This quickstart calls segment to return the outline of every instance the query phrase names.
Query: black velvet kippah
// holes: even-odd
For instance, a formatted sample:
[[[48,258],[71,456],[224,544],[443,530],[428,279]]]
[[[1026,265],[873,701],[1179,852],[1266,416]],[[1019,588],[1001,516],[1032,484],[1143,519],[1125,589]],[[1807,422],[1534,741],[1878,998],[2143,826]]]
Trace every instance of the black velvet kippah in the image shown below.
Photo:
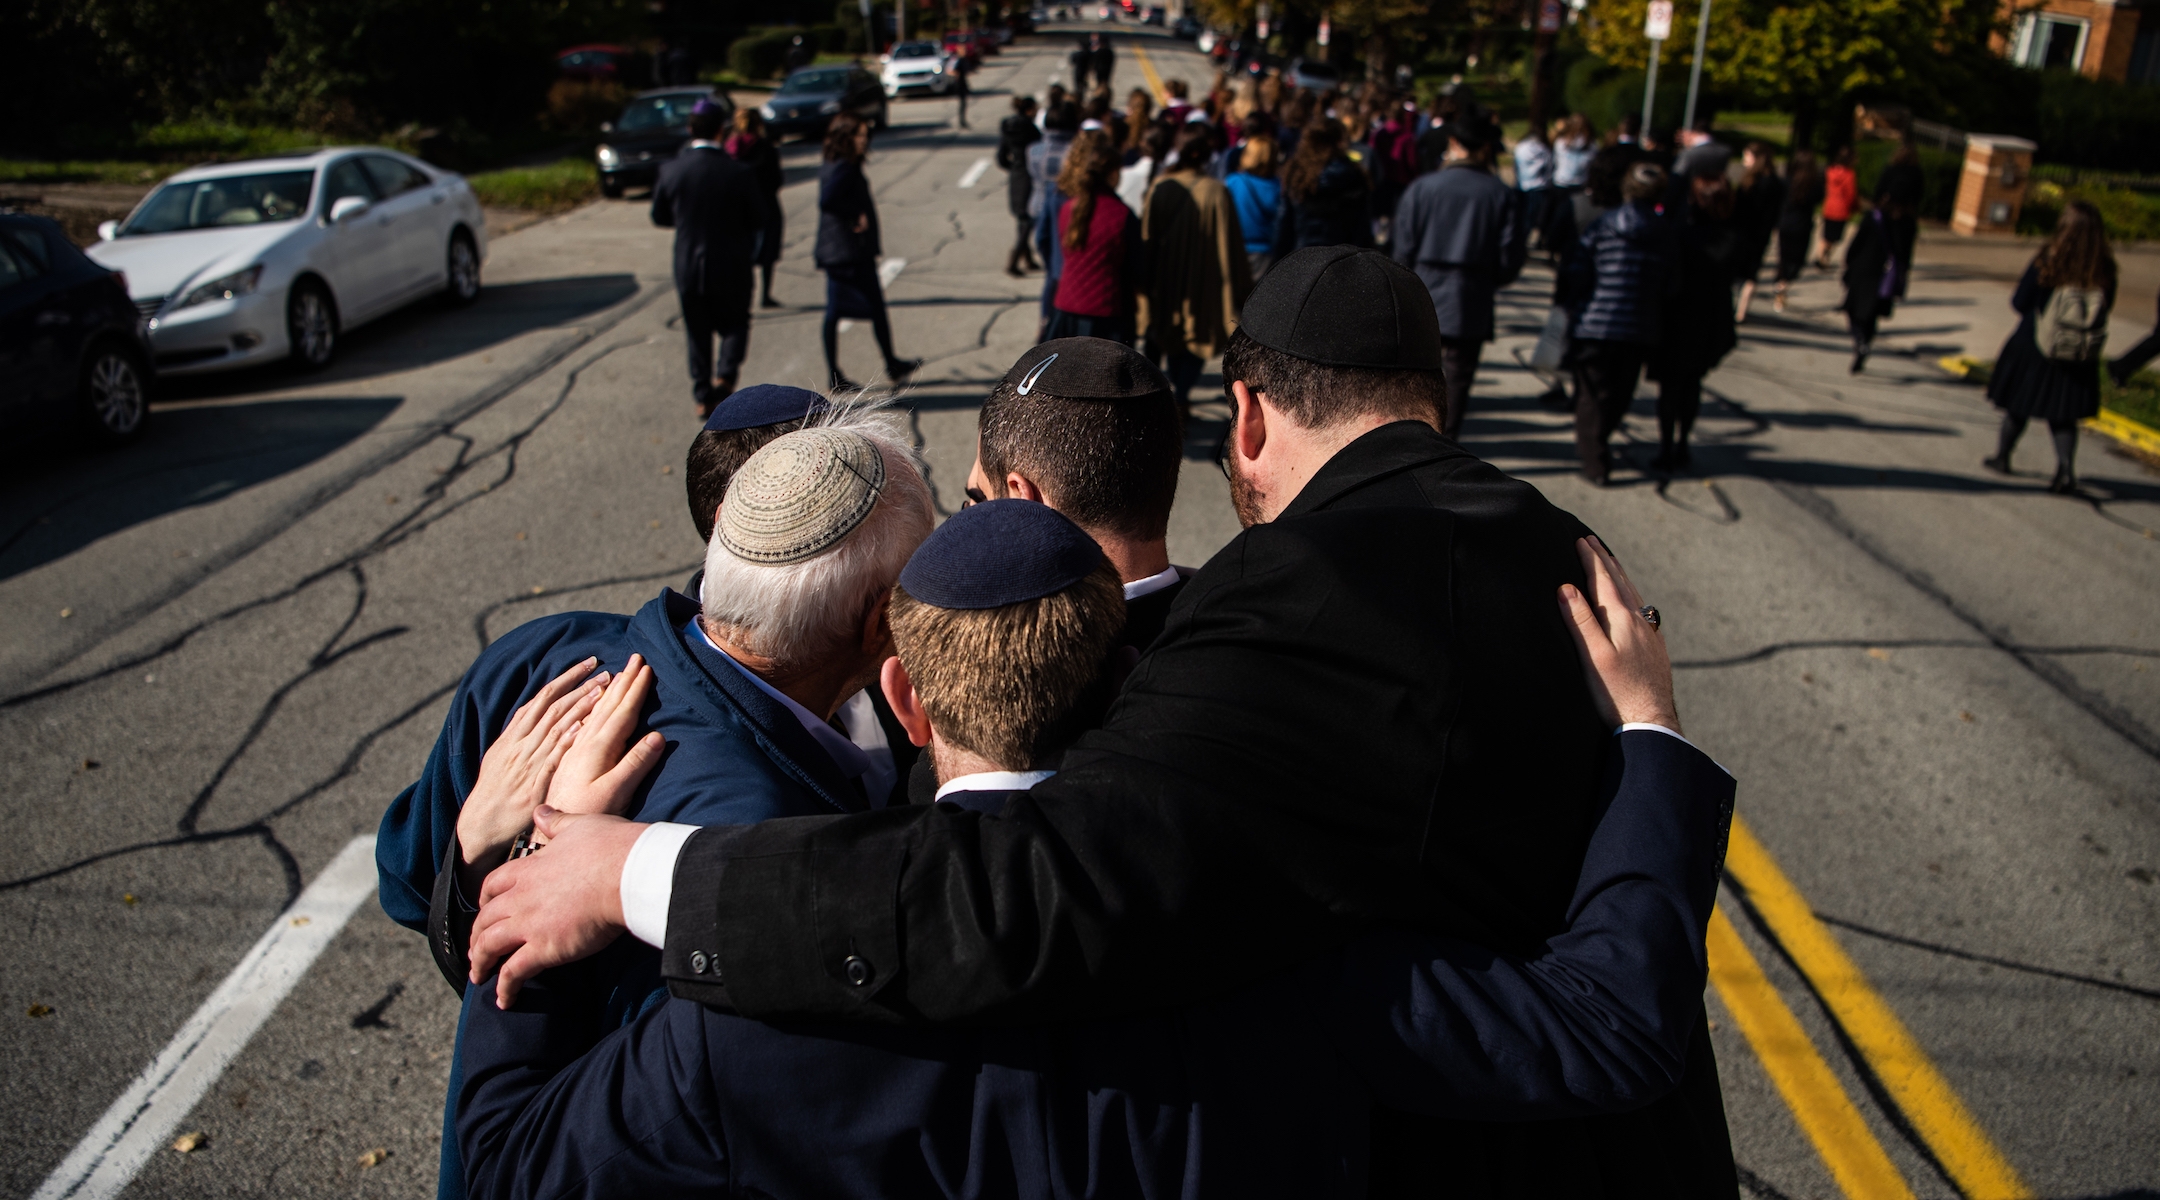
[[[808,389],[776,384],[761,384],[735,391],[716,406],[703,428],[707,431],[733,431],[760,427],[798,419],[824,411],[828,406],[825,397]]]
[[[1239,331],[1270,349],[1328,366],[1434,370],[1442,368],[1442,343],[1437,314],[1429,292],[1417,275],[1377,251],[1339,245],[1300,249],[1272,265],[1247,298],[1239,318]]]
[[[1096,542],[1073,522],[1047,505],[1020,499],[988,501],[962,509],[933,532],[915,552],[900,575],[899,584],[912,598],[934,607],[954,609],[989,609],[1051,595],[1078,582],[1100,566],[1105,556]]]
[[[1144,356],[1122,343],[1100,338],[1076,337],[1046,341],[1025,352],[1004,377],[1021,397],[1039,394],[1068,399],[1122,400],[1159,396],[1172,392],[1172,386],[1163,372]]]

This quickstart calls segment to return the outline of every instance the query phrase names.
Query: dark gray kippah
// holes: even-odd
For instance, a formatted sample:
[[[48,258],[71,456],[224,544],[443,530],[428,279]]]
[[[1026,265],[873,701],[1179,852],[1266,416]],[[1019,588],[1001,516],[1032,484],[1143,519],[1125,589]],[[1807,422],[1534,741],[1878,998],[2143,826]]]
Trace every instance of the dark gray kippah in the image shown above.
[[[875,505],[886,479],[885,462],[877,445],[859,432],[813,427],[784,434],[754,454],[734,476],[721,509],[715,536],[729,552],[748,561],[771,565],[808,559],[835,545],[867,517]]]
[[[961,510],[933,532],[915,552],[899,577],[899,584],[912,598],[934,607],[954,609],[987,609],[1044,597],[1070,587],[1098,568],[1105,560],[1100,546],[1073,522],[1047,505],[1026,500],[1006,499],[977,504]]]
[[[734,392],[716,406],[703,428],[707,431],[734,431],[760,427],[800,419],[826,411],[828,404],[826,398],[818,393],[802,388],[775,384],[760,384]]]
[[[1340,245],[1300,249],[1274,264],[1254,287],[1240,314],[1239,330],[1265,347],[1327,366],[1435,370],[1442,368],[1442,344],[1436,310],[1425,286],[1415,274],[1376,251]]]
[[[1122,343],[1100,338],[1076,337],[1043,342],[1025,352],[1004,377],[1019,396],[1045,395],[1068,399],[1123,400],[1160,396],[1173,391],[1165,374],[1144,356]]]

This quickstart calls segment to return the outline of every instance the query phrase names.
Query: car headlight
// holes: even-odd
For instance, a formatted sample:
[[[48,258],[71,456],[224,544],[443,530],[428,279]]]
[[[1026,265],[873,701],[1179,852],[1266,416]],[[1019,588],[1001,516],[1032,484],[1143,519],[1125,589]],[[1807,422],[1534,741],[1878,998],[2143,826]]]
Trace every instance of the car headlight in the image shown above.
[[[818,111],[822,115],[829,115],[838,113],[842,106],[839,100],[828,100],[820,105]]]
[[[769,121],[777,119],[778,114],[770,103],[761,105],[758,111],[763,118]]]
[[[173,308],[181,309],[216,300],[224,300],[252,293],[256,289],[265,268],[259,264],[202,284],[188,291]]]
[[[619,156],[613,147],[604,144],[599,146],[596,151],[596,158],[601,167],[614,167],[619,162]]]

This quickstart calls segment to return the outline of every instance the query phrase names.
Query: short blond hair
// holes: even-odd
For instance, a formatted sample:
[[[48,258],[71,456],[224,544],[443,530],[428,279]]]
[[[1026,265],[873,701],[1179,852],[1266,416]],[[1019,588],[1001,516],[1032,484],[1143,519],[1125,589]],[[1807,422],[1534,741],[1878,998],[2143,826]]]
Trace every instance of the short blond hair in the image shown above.
[[[1010,770],[1026,770],[1051,761],[1081,732],[1099,722],[1111,696],[1106,661],[1126,622],[1122,583],[1107,560],[1085,578],[1049,596],[988,609],[949,609],[926,604],[896,585],[888,611],[895,649],[940,740]]]

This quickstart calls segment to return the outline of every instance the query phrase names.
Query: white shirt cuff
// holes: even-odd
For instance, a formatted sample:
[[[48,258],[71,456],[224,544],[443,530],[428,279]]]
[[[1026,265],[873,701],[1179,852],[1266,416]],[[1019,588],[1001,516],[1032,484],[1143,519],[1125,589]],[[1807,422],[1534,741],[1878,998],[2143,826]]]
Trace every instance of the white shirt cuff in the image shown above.
[[[1625,723],[1616,730],[1615,734],[1631,731],[1651,731],[1658,732],[1679,740],[1709,757],[1701,748],[1674,729],[1653,723]],[[1729,776],[1732,772],[1714,759],[1710,760]],[[672,855],[669,864],[672,866]]]
[[[619,885],[620,900],[626,928],[636,938],[656,948],[664,948],[675,866],[683,845],[701,826],[658,822],[648,827],[640,836],[625,860]]]

